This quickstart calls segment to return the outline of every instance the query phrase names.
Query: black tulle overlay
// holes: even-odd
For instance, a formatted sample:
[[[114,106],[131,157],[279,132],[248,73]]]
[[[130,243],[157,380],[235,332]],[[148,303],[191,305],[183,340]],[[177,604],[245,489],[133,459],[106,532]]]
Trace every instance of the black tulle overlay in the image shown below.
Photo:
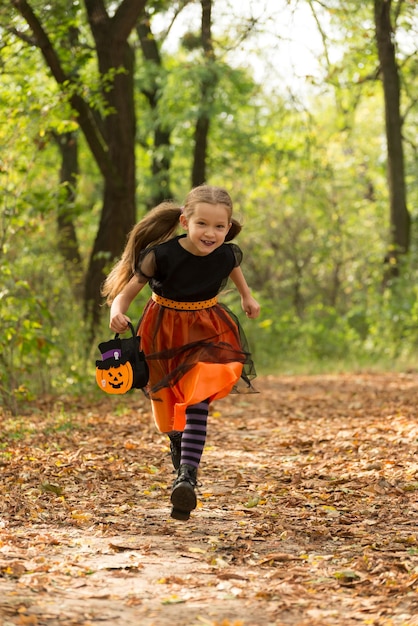
[[[146,354],[151,370],[157,370],[161,377],[152,376],[148,390],[150,397],[163,387],[174,386],[198,362],[222,364],[236,362],[243,364],[241,376],[241,384],[237,384],[234,390],[238,392],[255,392],[251,382],[256,376],[255,367],[248,346],[247,339],[238,319],[229,308],[221,303],[210,309],[199,313],[204,315],[197,316],[195,311],[176,311],[173,315],[180,315],[193,321],[185,323],[187,329],[196,325],[196,317],[211,319],[215,316],[219,319],[220,324],[226,331],[211,333],[212,325],[206,327],[207,331],[202,338],[195,341],[188,341],[184,334],[173,337],[174,346],[166,349],[158,349],[161,345],[161,330],[164,326],[164,319],[174,313],[165,307],[159,307],[152,342],[149,345],[143,334],[146,327],[146,309],[140,324],[139,334],[143,337],[142,348],[146,347],[150,352]],[[226,335],[233,336],[233,343],[226,341]],[[159,306],[152,303],[154,309]],[[200,322],[202,329],[204,325]]]
[[[170,306],[165,306],[152,298],[146,305],[139,324],[138,333],[141,337],[141,347],[147,358],[150,376],[146,392],[151,399],[154,417],[158,428],[163,432],[184,429],[185,407],[202,401],[219,399],[234,391],[250,393],[255,392],[251,382],[256,375],[255,369],[244,332],[235,314],[225,305],[219,303],[197,310],[179,310]],[[233,270],[240,262],[243,255],[235,244],[224,244],[209,255],[200,257],[191,254],[184,249],[177,238],[153,248],[141,258],[137,271],[139,275],[153,275],[150,285],[157,297],[172,300],[176,303],[198,303],[215,298]]]

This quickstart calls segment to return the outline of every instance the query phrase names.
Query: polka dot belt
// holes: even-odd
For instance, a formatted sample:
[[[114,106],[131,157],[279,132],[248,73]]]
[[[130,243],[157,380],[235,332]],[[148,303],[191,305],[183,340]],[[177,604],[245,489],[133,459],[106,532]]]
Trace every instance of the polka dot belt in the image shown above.
[[[164,307],[170,308],[172,309],[189,311],[205,309],[212,307],[216,305],[218,300],[216,296],[213,298],[207,300],[194,302],[180,302],[173,300],[160,296],[155,293],[152,293],[152,299],[158,304]]]

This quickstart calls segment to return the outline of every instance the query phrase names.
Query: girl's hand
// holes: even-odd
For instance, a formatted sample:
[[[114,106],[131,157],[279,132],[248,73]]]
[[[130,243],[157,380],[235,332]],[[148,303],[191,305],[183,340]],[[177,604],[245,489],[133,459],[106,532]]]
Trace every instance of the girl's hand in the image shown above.
[[[253,319],[258,318],[260,311],[260,304],[251,296],[247,296],[249,297],[242,298],[242,307],[248,318]]]
[[[129,317],[122,313],[118,313],[112,317],[111,317],[109,326],[112,331],[116,333],[124,333],[128,328],[128,323],[131,321]]]
[[[252,319],[257,318],[260,312],[260,305],[252,296],[243,274],[240,266],[236,266],[231,272],[230,277],[236,286],[241,296],[241,302],[242,308],[248,317]]]

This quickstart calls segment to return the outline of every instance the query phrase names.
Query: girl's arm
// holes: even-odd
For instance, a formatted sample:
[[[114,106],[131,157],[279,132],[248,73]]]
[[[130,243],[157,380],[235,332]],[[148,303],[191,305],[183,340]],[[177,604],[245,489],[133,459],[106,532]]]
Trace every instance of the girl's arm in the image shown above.
[[[110,329],[116,333],[122,333],[126,331],[131,320],[126,314],[132,301],[148,282],[146,281],[141,283],[136,275],[134,275],[120,293],[116,296],[111,305],[110,312]]]
[[[242,308],[248,317],[253,319],[258,317],[260,310],[260,305],[252,296],[248,285],[243,274],[241,267],[237,266],[231,271],[230,277],[236,286],[241,296],[241,302]]]

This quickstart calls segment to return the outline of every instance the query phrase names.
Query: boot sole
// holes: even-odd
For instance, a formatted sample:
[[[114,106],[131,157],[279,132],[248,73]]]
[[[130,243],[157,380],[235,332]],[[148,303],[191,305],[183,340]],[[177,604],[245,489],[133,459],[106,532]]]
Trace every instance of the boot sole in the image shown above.
[[[190,516],[190,512],[196,508],[197,504],[197,498],[193,486],[189,483],[185,481],[180,483],[174,487],[171,496],[171,502],[173,506],[171,516],[172,518],[184,521],[188,520]]]

